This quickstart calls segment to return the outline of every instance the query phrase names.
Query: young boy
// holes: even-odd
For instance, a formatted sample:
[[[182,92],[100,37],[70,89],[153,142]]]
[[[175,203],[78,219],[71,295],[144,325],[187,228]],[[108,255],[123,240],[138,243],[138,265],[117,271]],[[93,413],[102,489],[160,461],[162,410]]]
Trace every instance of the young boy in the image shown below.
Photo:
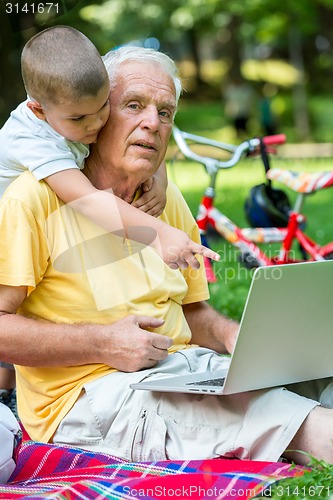
[[[0,132],[0,196],[14,179],[28,168],[38,180],[45,180],[64,203],[72,203],[78,211],[109,231],[122,230],[124,235],[129,226],[152,227],[157,236],[154,242],[145,241],[145,231],[136,233],[140,243],[153,244],[169,267],[200,266],[193,254],[198,253],[217,260],[219,255],[191,241],[188,235],[137,209],[109,193],[95,189],[81,170],[89,153],[89,145],[95,142],[99,132],[108,120],[110,110],[108,98],[109,94],[109,79],[102,59],[93,43],[80,32],[68,26],[54,26],[36,35],[26,43],[22,53],[22,74],[28,98],[15,109]],[[149,192],[136,204],[144,207],[154,204],[151,213],[159,216],[165,205],[166,176],[165,167],[162,163],[157,174],[142,188]],[[0,372],[0,388],[9,389],[8,384],[2,385]],[[151,238],[151,232],[147,232],[147,237]]]

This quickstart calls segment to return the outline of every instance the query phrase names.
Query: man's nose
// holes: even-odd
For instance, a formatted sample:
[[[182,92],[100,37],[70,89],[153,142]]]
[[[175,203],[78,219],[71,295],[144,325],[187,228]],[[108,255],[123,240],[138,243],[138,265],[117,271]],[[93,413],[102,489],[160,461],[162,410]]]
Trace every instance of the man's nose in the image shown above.
[[[142,127],[147,128],[148,128],[153,131],[157,131],[160,123],[158,110],[154,107],[147,107],[144,111],[143,118],[141,123]]]

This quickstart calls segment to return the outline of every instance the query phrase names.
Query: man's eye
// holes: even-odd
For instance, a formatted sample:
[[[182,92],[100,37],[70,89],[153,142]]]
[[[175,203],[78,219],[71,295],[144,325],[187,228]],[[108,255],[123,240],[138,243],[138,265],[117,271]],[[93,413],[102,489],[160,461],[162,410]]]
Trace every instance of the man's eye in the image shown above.
[[[81,116],[73,118],[70,120],[75,121],[79,121],[83,119],[84,117],[85,116]]]
[[[136,103],[131,103],[127,106],[131,109],[138,109],[139,107],[140,106]]]
[[[166,122],[172,121],[172,113],[171,113],[168,111],[163,110],[159,112],[159,116],[160,115],[162,121],[164,122],[168,121]]]

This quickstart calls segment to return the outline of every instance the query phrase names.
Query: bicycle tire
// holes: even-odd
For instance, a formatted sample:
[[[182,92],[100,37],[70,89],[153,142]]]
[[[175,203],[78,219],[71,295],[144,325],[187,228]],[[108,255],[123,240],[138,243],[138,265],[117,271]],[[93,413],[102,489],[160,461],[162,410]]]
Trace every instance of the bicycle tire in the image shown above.
[[[248,252],[243,252],[238,256],[238,260],[245,268],[250,270],[253,269],[260,267],[260,264],[258,260],[252,255]]]

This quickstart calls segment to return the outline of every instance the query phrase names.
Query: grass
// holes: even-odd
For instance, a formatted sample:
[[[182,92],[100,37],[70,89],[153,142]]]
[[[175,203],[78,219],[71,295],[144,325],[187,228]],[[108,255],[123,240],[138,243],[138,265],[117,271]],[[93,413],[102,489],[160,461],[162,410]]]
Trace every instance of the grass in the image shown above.
[[[320,500],[323,498],[328,498],[332,499],[333,495],[333,466],[323,461],[319,461],[313,458],[309,457],[311,470],[305,472],[303,476],[296,476],[292,478],[275,483],[273,486],[267,489],[263,496],[268,497],[272,500],[289,500],[292,498],[296,498],[300,500],[305,499]]]

